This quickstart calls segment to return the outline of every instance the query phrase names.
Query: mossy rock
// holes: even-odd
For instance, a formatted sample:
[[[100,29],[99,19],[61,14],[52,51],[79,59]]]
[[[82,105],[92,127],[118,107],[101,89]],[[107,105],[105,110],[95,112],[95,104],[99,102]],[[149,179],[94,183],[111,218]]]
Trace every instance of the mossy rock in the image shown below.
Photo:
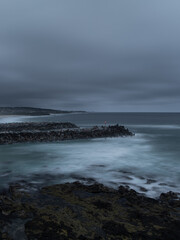
[[[78,182],[62,184],[45,187],[38,191],[30,193],[23,192],[20,187],[15,188],[6,194],[0,196],[1,202],[0,207],[1,211],[0,216],[0,239],[4,239],[6,233],[9,239],[20,240],[15,237],[14,239],[11,230],[11,226],[18,219],[25,223],[22,229],[28,240],[43,239],[53,239],[72,240],[77,239],[81,240],[85,239],[90,240],[96,239],[107,240],[127,240],[155,240],[169,240],[180,239],[180,215],[179,200],[175,198],[174,194],[167,194],[168,201],[165,200],[166,195],[163,195],[159,200],[151,199],[139,194],[133,190],[121,186],[118,190],[111,189],[101,184],[95,184],[87,186]],[[8,229],[7,233],[4,232]]]

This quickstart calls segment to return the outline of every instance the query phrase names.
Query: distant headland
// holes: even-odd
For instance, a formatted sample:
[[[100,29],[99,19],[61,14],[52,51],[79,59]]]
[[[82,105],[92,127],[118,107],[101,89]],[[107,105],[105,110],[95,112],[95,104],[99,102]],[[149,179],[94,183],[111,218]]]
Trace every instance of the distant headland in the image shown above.
[[[55,114],[69,113],[86,112],[84,111],[68,111],[62,110],[46,109],[42,108],[26,107],[0,107],[0,115],[19,115],[36,116],[46,115]]]

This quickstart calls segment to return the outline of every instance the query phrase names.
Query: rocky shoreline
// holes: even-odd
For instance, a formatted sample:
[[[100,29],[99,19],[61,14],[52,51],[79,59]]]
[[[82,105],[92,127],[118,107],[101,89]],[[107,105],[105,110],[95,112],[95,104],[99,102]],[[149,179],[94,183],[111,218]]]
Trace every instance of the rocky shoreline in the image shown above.
[[[43,240],[48,239],[59,240],[91,240],[154,240],[171,240],[180,239],[180,201],[175,193],[169,192],[165,194],[161,194],[158,199],[149,198],[139,194],[134,190],[121,186],[117,190],[106,187],[104,185],[96,183],[92,185],[84,185],[79,182],[60,184],[44,187],[33,192],[28,191],[19,184],[15,184],[9,187],[9,190],[0,194],[0,239],[13,240]]]
[[[96,127],[90,128],[78,128],[75,124],[69,123],[50,123],[18,123],[4,124],[0,124],[0,144],[24,143],[29,142],[54,142],[67,140],[80,139],[101,138],[108,137],[131,136],[135,135],[123,126],[116,125]]]

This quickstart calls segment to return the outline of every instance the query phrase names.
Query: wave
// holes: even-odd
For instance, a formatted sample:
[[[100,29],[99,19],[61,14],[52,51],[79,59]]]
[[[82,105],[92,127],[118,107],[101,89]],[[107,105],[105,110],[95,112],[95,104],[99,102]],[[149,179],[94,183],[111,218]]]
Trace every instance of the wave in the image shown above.
[[[133,125],[135,124],[131,125],[127,124],[126,126],[128,127],[139,128],[153,128],[168,129],[180,129],[180,125],[155,125],[151,124],[150,126],[150,124],[144,125],[146,124],[143,124],[139,125],[141,124]]]

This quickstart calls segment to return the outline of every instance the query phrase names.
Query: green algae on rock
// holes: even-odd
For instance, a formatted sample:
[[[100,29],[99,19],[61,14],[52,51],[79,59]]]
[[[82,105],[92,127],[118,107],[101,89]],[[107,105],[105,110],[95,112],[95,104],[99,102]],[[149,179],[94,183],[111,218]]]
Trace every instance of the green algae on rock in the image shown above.
[[[60,240],[88,239],[117,240],[142,240],[146,239],[151,240],[158,239],[169,240],[180,239],[180,202],[177,198],[176,194],[171,192],[166,194],[162,194],[158,200],[148,198],[134,191],[121,186],[116,190],[106,187],[102,184],[84,185],[78,182],[75,182],[44,187],[40,190],[33,192],[27,192],[21,189],[20,185],[11,186],[9,191],[0,195],[0,239],[7,239],[20,240],[19,236],[23,239],[33,240],[38,239],[43,240],[47,239]],[[21,222],[21,229],[18,230],[14,228],[16,222]]]

